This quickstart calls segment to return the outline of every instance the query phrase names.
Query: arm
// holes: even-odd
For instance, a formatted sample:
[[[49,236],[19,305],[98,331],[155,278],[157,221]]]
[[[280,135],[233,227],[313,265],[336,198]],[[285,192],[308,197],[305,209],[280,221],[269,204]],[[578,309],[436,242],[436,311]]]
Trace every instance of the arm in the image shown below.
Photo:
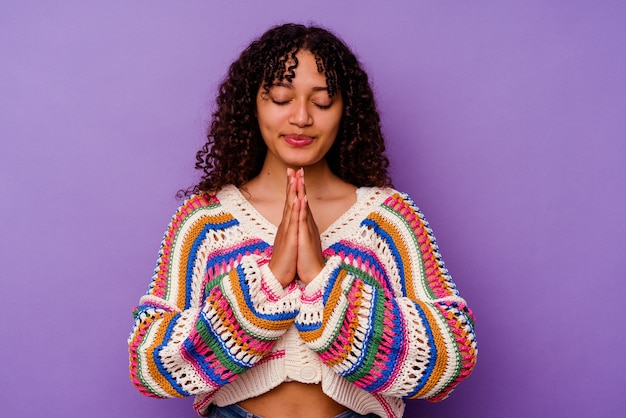
[[[135,324],[128,341],[130,357],[130,373],[132,382],[144,395],[160,397],[179,397],[202,393],[209,393],[228,383],[255,364],[269,352],[273,344],[293,322],[299,305],[300,291],[295,284],[284,289],[272,275],[267,265],[269,245],[259,240],[242,236],[237,227],[239,223],[223,210],[215,197],[197,195],[187,200],[174,215],[163,240],[154,275],[149,289],[134,312]]]
[[[441,259],[432,232],[424,218],[406,195],[394,194],[362,221],[358,234],[337,243],[324,251],[327,262],[322,272],[304,289],[301,309],[295,321],[302,337],[324,362],[339,374],[366,391],[404,398],[425,398],[436,401],[444,399],[458,383],[469,375],[475,363],[477,353],[472,314],[459,294]]]

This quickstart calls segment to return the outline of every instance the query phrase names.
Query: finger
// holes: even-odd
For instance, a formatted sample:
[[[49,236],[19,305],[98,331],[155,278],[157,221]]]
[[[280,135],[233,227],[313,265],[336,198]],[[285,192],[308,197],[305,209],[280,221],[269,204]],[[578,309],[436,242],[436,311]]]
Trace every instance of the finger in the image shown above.
[[[317,276],[324,266],[324,261],[321,248],[320,237],[312,215],[308,207],[302,207],[300,211],[298,237],[298,250],[297,273],[303,283],[308,284],[313,278]],[[301,200],[303,206],[308,206],[306,196]]]
[[[290,205],[291,210],[289,216],[290,224],[294,227],[297,235],[297,229],[298,227],[297,222],[300,209],[299,201],[298,196],[298,192],[299,174],[294,170],[288,167],[289,181],[289,192],[287,196],[287,201]]]
[[[286,188],[285,203],[283,211],[283,217],[282,222],[290,218],[289,214],[292,209],[294,199],[296,195],[296,189],[295,185],[296,179],[295,172],[292,168],[287,168],[287,181]]]
[[[308,223],[307,221],[309,209],[308,204],[308,200],[305,194],[300,200],[301,201],[301,205],[299,213],[299,228],[301,228],[308,229],[307,225]]]
[[[319,231],[308,203],[308,197],[304,195],[303,202],[303,206],[301,210],[300,218],[301,222],[300,228],[305,228],[305,229],[309,235],[315,238],[315,240],[319,239]]]
[[[296,176],[296,174],[295,170],[291,168],[287,168],[287,179],[288,177],[287,186],[288,190],[290,186],[293,182]]]
[[[299,197],[302,198],[306,196],[306,191],[304,179],[304,170],[305,169],[301,168],[297,171],[296,176],[297,180],[298,178],[297,185],[297,192]]]
[[[279,282],[285,287],[294,279],[297,267],[297,255],[298,219],[299,209],[296,200],[295,170],[291,169],[287,169],[287,181],[285,201],[282,220],[276,232],[273,250],[269,265],[270,269]]]
[[[317,226],[314,220],[310,207],[306,191],[304,175],[304,169],[300,168],[296,173],[296,177],[297,193],[302,203],[300,209],[299,219],[300,223],[299,227],[301,232],[304,230],[307,235],[313,235],[317,234]],[[319,239],[319,236],[313,236],[314,241],[315,240]]]
[[[290,227],[294,229],[296,236],[299,231],[299,227],[300,215],[302,211],[302,203],[301,199],[294,195],[294,199],[292,205],[292,209],[290,215]]]

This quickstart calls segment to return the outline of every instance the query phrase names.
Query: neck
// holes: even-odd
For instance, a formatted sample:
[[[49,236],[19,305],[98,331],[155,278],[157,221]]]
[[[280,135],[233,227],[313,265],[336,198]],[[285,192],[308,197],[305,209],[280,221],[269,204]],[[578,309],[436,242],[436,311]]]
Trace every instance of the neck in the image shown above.
[[[298,171],[301,167],[294,167],[282,164],[273,164],[266,160],[261,171],[258,176],[251,180],[249,184],[256,183],[269,193],[276,193],[282,196],[285,192],[287,184],[287,167]],[[325,190],[328,191],[329,184],[335,181],[339,180],[331,171],[326,161],[322,160],[314,165],[303,167],[307,193],[313,196],[318,196],[323,195]]]

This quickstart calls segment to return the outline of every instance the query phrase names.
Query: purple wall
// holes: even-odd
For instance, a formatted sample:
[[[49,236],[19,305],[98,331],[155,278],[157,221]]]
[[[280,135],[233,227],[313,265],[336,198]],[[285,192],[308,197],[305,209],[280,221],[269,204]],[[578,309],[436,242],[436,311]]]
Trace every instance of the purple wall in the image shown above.
[[[479,362],[474,374],[444,404],[409,403],[407,417],[617,417],[625,408],[624,262],[626,162],[626,2],[604,1],[327,1],[300,3],[292,1],[113,1],[89,2],[61,1],[0,2],[0,191],[0,285],[2,290],[0,415],[4,417],[194,417],[189,400],[159,401],[141,397],[128,382],[126,340],[132,324],[131,310],[148,286],[162,233],[177,204],[174,192],[194,182],[193,155],[202,142],[215,88],[232,59],[250,40],[272,24],[288,21],[316,22],[334,29],[352,45],[370,71],[379,100],[397,187],[410,192],[431,222],[448,266],[478,318]]]

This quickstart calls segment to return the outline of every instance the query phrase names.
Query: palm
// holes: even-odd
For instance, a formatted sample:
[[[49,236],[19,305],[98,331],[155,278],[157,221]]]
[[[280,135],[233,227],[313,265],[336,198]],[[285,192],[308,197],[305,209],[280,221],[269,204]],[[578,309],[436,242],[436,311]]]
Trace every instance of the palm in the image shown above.
[[[270,262],[270,268],[283,287],[287,286],[297,277],[306,285],[320,272],[324,265],[318,229],[308,204],[304,182],[304,172],[302,168],[296,172],[292,169],[287,169],[288,178],[286,196],[282,219],[277,231],[272,258]]]

